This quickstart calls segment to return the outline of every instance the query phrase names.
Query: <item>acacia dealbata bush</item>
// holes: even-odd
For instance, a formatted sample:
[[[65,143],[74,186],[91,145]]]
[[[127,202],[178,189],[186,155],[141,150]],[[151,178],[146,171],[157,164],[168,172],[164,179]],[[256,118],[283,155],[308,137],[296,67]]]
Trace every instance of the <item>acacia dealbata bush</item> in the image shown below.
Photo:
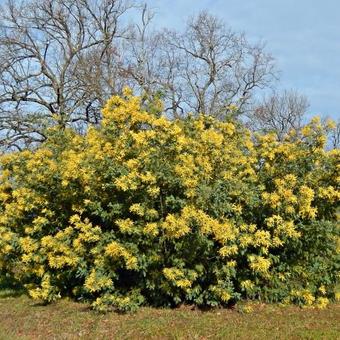
[[[170,120],[160,114],[162,110],[159,100],[146,102],[126,89],[123,97],[111,97],[102,112],[103,118],[100,127],[90,127],[84,136],[69,129],[49,128],[47,141],[35,149],[1,155],[0,204],[0,269],[2,274],[23,286],[32,298],[49,302],[65,296],[91,303],[96,310],[130,311],[141,305],[174,306],[184,303],[200,306],[228,306],[243,298],[323,307],[336,296],[336,287],[339,276],[339,227],[336,222],[336,211],[339,200],[339,150],[325,151],[325,128],[318,119],[313,119],[299,134],[293,131],[281,142],[273,134],[253,135],[238,123],[218,120],[206,115],[193,115],[181,120]]]

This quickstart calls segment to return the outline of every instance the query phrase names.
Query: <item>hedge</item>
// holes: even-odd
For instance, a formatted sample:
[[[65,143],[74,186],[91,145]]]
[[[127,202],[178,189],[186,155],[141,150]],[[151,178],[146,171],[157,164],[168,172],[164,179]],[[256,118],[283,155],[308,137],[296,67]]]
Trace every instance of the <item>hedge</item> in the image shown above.
[[[102,112],[103,119],[99,127],[90,127],[83,136],[70,129],[49,128],[46,142],[35,149],[1,155],[0,202],[0,272],[25,287],[32,298],[50,302],[65,296],[84,301],[90,301],[96,310],[131,311],[141,305],[174,306],[184,303],[200,306],[228,306],[243,298],[323,307],[337,295],[335,290],[339,277],[339,227],[336,221],[336,212],[339,202],[339,150],[325,151],[325,128],[316,117],[298,133],[292,130],[284,141],[278,141],[274,134],[253,135],[238,122],[220,121],[205,115],[189,115],[186,119],[170,120],[162,115],[161,102],[135,96],[127,88],[122,97],[111,97]]]

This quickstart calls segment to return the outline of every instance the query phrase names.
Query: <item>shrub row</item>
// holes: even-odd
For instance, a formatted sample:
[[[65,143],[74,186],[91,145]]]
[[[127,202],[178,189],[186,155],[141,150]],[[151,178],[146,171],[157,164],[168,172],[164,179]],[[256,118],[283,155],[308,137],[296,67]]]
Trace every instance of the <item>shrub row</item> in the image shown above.
[[[174,306],[184,303],[206,306],[230,305],[241,298],[261,299],[265,301],[325,306],[330,298],[334,298],[339,269],[339,228],[336,223],[336,210],[339,200],[339,150],[325,151],[325,127],[315,118],[298,134],[293,131],[281,143],[272,135],[253,135],[239,124],[215,119],[202,115],[171,121],[161,115],[161,105],[157,100],[146,103],[126,89],[124,97],[112,97],[103,110],[103,120],[100,127],[90,127],[85,135],[80,135],[69,129],[50,128],[47,141],[36,149],[1,155],[0,204],[0,269],[3,274],[24,286],[33,298],[49,302],[64,296],[91,302],[97,310],[115,309],[122,311],[132,310],[143,304],[158,306]]]

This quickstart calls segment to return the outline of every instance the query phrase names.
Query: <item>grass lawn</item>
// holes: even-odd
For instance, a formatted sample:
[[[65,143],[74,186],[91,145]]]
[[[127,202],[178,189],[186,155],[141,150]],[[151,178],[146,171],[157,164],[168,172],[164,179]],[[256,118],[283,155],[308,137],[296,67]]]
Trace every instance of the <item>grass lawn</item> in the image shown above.
[[[87,305],[64,300],[48,306],[44,306],[37,304],[25,296],[14,296],[13,292],[2,290],[0,294],[0,339],[74,339],[78,338],[89,339],[340,339],[340,304],[333,304],[324,310],[308,309],[301,309],[297,307],[284,307],[269,305],[256,305],[252,314],[245,314],[235,310],[219,309],[209,311],[191,310],[188,306],[173,310],[167,309],[142,308],[136,314],[128,315],[123,315],[115,313],[99,314],[90,310]]]

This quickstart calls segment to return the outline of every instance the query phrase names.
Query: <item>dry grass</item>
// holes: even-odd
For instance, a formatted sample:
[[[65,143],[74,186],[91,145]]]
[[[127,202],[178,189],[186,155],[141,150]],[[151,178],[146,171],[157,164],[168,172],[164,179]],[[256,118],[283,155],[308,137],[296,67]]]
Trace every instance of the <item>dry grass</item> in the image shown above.
[[[13,291],[1,291],[0,296],[0,339],[144,339],[338,339],[340,332],[340,304],[334,304],[324,310],[308,309],[301,309],[297,307],[282,307],[270,305],[256,305],[254,313],[244,314],[234,310],[221,309],[203,312],[186,307],[174,310],[166,309],[143,308],[135,314],[129,315],[122,315],[114,313],[100,314],[91,311],[87,305],[64,300],[52,305],[46,306],[38,305],[25,296],[14,296]]]

